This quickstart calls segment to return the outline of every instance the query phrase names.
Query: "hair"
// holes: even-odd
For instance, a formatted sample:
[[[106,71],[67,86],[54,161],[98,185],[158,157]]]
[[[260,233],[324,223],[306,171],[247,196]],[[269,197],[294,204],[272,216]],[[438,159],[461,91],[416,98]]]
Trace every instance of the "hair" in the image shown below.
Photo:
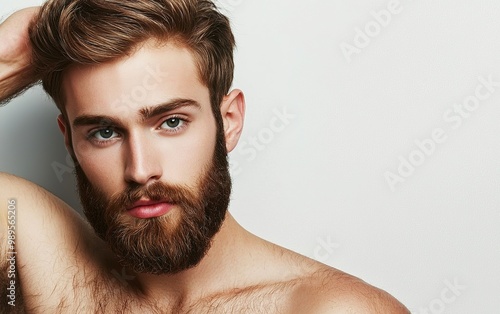
[[[41,78],[44,90],[50,95],[61,112],[65,115],[65,97],[62,85],[65,70],[74,65],[93,65],[103,63],[129,55],[140,45],[149,40],[156,40],[159,44],[169,42],[188,48],[193,55],[198,69],[200,80],[209,90],[212,109],[217,121],[220,114],[220,104],[232,85],[234,68],[233,53],[235,42],[228,18],[218,11],[216,6],[211,0],[150,0],[146,1],[128,0],[50,0],[42,6],[38,17],[30,28],[30,40],[33,47],[33,62],[37,75]]]

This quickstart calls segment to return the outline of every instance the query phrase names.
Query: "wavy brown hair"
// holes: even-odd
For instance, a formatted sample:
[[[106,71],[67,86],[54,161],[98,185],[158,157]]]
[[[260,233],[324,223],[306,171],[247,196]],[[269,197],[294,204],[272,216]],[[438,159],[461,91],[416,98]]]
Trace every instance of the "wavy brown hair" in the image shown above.
[[[33,47],[33,61],[37,75],[41,77],[44,89],[53,99],[64,115],[65,98],[62,83],[65,71],[74,64],[84,65],[99,64],[131,54],[135,48],[148,40],[155,39],[160,43],[169,41],[188,48],[193,55],[197,64],[200,80],[209,89],[213,113],[217,119],[220,114],[219,106],[223,98],[228,92],[232,84],[234,67],[233,56],[235,42],[228,19],[218,11],[214,3],[207,0],[50,0],[42,6],[38,17],[30,28],[30,40]]]

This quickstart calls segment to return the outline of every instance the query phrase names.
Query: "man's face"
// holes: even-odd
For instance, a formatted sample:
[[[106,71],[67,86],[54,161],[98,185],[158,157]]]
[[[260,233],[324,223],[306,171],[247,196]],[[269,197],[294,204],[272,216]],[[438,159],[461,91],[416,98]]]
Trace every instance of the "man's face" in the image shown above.
[[[207,251],[212,237],[220,228],[229,202],[230,186],[223,132],[217,128],[211,108],[209,91],[199,80],[194,60],[188,50],[169,45],[158,47],[147,44],[127,58],[96,66],[75,67],[66,73],[63,87],[65,92],[67,118],[71,131],[71,146],[77,161],[76,170],[81,201],[86,215],[96,231],[111,247],[124,263],[138,272],[171,273],[196,265]]]

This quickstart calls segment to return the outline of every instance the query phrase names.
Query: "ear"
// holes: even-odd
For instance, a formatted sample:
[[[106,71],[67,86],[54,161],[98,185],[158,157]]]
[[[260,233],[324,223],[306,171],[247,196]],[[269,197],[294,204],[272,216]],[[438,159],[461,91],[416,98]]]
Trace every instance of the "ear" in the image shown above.
[[[57,119],[58,126],[60,130],[64,137],[64,140],[67,151],[73,156],[73,152],[70,133],[71,131],[67,129],[67,124],[66,120],[62,114],[60,114]]]
[[[227,153],[233,150],[238,142],[243,128],[245,111],[245,102],[244,95],[242,91],[237,89],[232,91],[227,95],[224,98],[221,105],[221,113],[223,121]]]

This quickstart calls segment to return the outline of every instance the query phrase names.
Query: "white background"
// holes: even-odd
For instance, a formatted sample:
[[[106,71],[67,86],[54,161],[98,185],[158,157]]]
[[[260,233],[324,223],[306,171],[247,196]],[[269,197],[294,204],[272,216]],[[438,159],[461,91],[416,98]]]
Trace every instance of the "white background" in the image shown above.
[[[467,1],[431,0],[372,1],[220,0],[232,21],[237,41],[235,87],[245,90],[247,102],[247,120],[239,149],[231,154],[234,189],[231,210],[243,226],[262,237],[355,275],[391,293],[416,313],[498,313],[500,284],[500,87],[464,118],[461,125],[445,119],[455,105],[473,99],[480,77],[500,82],[500,2],[492,0]],[[56,123],[56,109],[38,87],[0,109],[0,171],[10,172],[37,182],[79,209],[70,167]],[[402,159],[419,162],[412,173],[408,168],[392,191],[385,176],[388,171],[396,175]],[[435,129],[441,129],[446,139],[425,155],[415,142],[430,139]],[[341,45],[355,47],[354,39],[367,31],[371,36],[350,57],[342,52]],[[15,4],[2,0],[0,15],[41,1],[19,1]],[[395,13],[381,25],[373,15],[390,6]]]

